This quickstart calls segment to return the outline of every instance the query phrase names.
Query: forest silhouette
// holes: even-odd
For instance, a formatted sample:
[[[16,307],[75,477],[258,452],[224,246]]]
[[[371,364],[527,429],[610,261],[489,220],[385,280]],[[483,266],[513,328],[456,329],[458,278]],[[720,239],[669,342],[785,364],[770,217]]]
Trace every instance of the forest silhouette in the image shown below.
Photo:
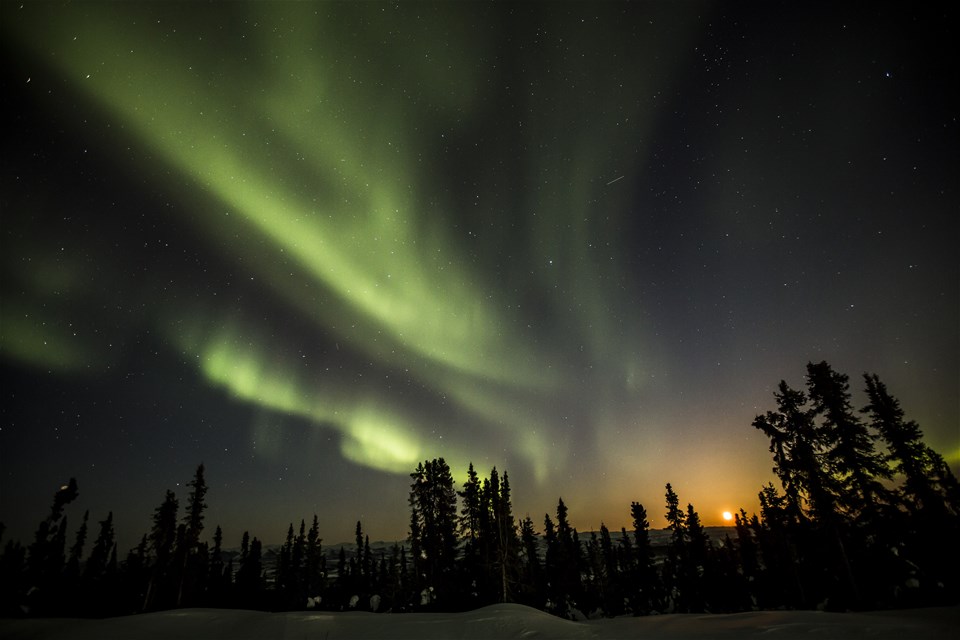
[[[238,551],[225,549],[223,531],[216,525],[211,541],[202,540],[207,483],[200,463],[183,502],[169,489],[153,513],[151,530],[121,560],[115,539],[112,512],[100,521],[89,553],[84,555],[91,528],[88,511],[71,534],[66,509],[80,495],[74,478],[57,490],[48,516],[39,523],[32,543],[6,540],[0,560],[0,607],[4,616],[110,616],[183,607],[215,607],[271,610],[461,611],[499,602],[523,603],[565,618],[683,612],[733,612],[775,608],[857,610],[956,604],[960,599],[960,486],[943,457],[924,443],[922,433],[875,374],[862,376],[868,403],[858,411],[853,406],[848,377],[824,362],[808,364],[805,392],[781,382],[775,394],[776,408],[757,417],[752,424],[769,438],[776,479],[759,490],[760,514],[736,513],[731,533],[718,540],[708,536],[692,503],[684,507],[669,482],[665,487],[666,536],[652,537],[645,505],[629,504],[632,529],[612,533],[601,523],[598,531],[582,534],[572,527],[563,498],[541,523],[514,517],[509,475],[494,468],[482,478],[471,463],[466,480],[458,491],[449,467],[442,458],[421,462],[410,475],[408,539],[374,551],[360,521],[355,524],[355,544],[329,557],[319,536],[319,518],[288,525],[284,544],[269,551],[245,530]]]

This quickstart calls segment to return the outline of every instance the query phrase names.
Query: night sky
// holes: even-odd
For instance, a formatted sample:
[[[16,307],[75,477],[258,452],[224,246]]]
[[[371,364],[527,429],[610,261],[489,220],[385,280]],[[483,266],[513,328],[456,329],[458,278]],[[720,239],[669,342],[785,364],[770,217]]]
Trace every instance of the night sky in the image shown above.
[[[136,544],[168,487],[186,504],[186,483],[203,461],[209,482],[207,526],[223,525],[226,545],[238,545],[244,529],[268,543],[282,542],[288,523],[318,514],[327,543],[350,539],[358,518],[373,540],[406,537],[409,475],[419,461],[444,456],[461,483],[468,463],[509,472],[516,514],[541,522],[562,495],[579,530],[628,526],[630,501],[644,502],[654,527],[662,527],[666,481],[712,525],[724,510],[756,511],[759,487],[773,479],[768,443],[751,420],[775,405],[773,392],[780,379],[802,388],[806,362],[825,360],[850,377],[856,406],[863,406],[861,373],[876,372],[955,470],[960,462],[960,243],[957,72],[949,42],[958,16],[934,3],[825,3],[379,4],[1,3],[3,105],[0,510],[9,537],[28,541],[60,484],[76,476],[81,496],[68,512],[73,530],[88,507],[95,522],[114,510],[121,555]]]

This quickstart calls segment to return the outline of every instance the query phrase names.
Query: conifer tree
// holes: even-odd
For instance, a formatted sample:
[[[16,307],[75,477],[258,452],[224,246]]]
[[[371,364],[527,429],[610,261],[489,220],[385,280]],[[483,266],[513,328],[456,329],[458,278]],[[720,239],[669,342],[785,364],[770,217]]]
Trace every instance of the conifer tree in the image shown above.
[[[960,486],[942,457],[922,441],[923,435],[917,422],[906,421],[898,400],[891,395],[877,375],[864,374],[869,404],[861,411],[869,416],[871,425],[887,445],[893,472],[903,479],[898,495],[902,516],[895,518],[895,527],[885,526],[882,532],[888,545],[892,543],[897,546],[905,566],[888,559],[888,579],[903,584],[908,580],[918,582],[922,596],[927,602],[950,602],[960,596],[960,551],[955,541],[960,537]],[[879,578],[872,574],[871,583]]]
[[[755,526],[751,526],[751,520],[742,508],[738,513],[734,515],[734,521],[737,538],[737,550],[739,557],[739,566],[744,579],[749,583],[756,583],[760,576],[760,562],[758,546],[754,534]],[[755,597],[752,604],[755,609],[757,602]],[[752,519],[759,524],[755,515]]]
[[[876,374],[863,374],[869,403],[862,411],[869,416],[871,425],[887,445],[893,472],[903,477],[903,484],[900,490],[901,502],[908,511],[916,515],[923,511],[941,515],[951,511],[956,515],[960,512],[960,507],[951,496],[951,490],[956,491],[956,481],[949,469],[935,452],[923,443],[923,433],[915,421],[906,421],[899,401],[888,392],[885,385]],[[942,479],[938,486],[937,479]]]
[[[521,587],[520,600],[526,604],[540,608],[543,604],[543,568],[539,557],[537,535],[532,519],[528,515],[520,523],[520,541],[522,552],[521,577],[520,581]]]
[[[585,545],[585,555],[584,574],[581,578],[582,584],[582,593],[575,604],[581,612],[590,617],[598,608],[606,615],[605,606],[607,583],[600,544],[596,532],[591,532],[589,539]]]
[[[355,531],[355,542],[356,550],[353,562],[353,570],[352,572],[358,579],[363,577],[365,568],[364,563],[364,539],[361,522],[357,520]]]
[[[124,565],[125,569],[120,581],[123,590],[122,613],[135,613],[142,610],[150,578],[150,572],[147,555],[149,546],[148,537],[144,534],[137,546],[128,552]]]
[[[450,469],[442,457],[418,465],[417,470],[410,476],[413,480],[410,496],[411,516],[411,543],[417,551],[413,559],[415,569],[421,582],[418,586],[423,590],[423,601],[427,602],[438,598],[445,599],[450,597],[450,590],[455,586],[453,582],[457,547],[456,529],[457,525],[456,493]]]
[[[467,478],[458,494],[463,504],[458,522],[460,535],[464,541],[462,559],[462,575],[467,587],[466,592],[469,603],[474,604],[486,603],[481,599],[481,592],[485,590],[486,577],[484,573],[486,562],[484,550],[483,529],[488,519],[485,499],[486,493],[472,462],[468,466]]]
[[[239,562],[236,579],[236,586],[240,603],[246,607],[254,607],[259,603],[263,585],[262,548],[262,544],[256,537],[250,538],[249,533],[245,531],[242,538]]]
[[[546,589],[546,597],[545,608],[561,617],[566,617],[566,599],[562,593],[560,581],[562,580],[561,574],[562,570],[561,564],[562,556],[561,544],[557,536],[555,526],[549,514],[544,515],[544,538],[546,546],[544,565]]]
[[[26,579],[30,583],[29,608],[35,613],[43,613],[53,606],[54,592],[60,579],[60,575],[66,562],[65,554],[66,540],[66,522],[62,522],[64,507],[79,497],[76,480],[72,477],[67,484],[61,486],[55,494],[49,515],[39,524],[32,543],[26,555]]]
[[[698,514],[692,504],[688,504],[686,515],[686,539],[687,551],[684,572],[686,592],[685,596],[686,610],[693,612],[701,612],[707,610],[709,585],[714,578],[711,554],[712,547],[703,527]]]
[[[661,608],[659,579],[654,564],[652,545],[649,536],[649,524],[646,511],[641,503],[631,502],[631,516],[634,530],[636,565],[636,576],[634,580],[635,601],[633,605],[635,615],[646,615]]]
[[[463,502],[459,520],[459,534],[473,546],[480,532],[480,520],[481,504],[480,499],[481,483],[471,461],[468,468],[468,477],[462,488],[458,493]]]
[[[395,543],[391,546],[389,558],[385,560],[385,568],[381,581],[385,607],[387,611],[394,610],[400,610],[401,606],[402,598],[401,548],[399,544]]]
[[[370,589],[372,578],[370,574],[369,559],[369,549],[368,544],[365,549],[365,539],[361,522],[357,521],[355,531],[355,544],[356,550],[354,555],[350,562],[350,596],[356,596],[360,597],[362,602],[368,594]]]
[[[807,400],[805,393],[790,388],[785,381],[781,381],[775,394],[779,410],[755,418],[753,425],[765,433],[771,440],[770,450],[774,455],[775,471],[786,493],[786,514],[793,523],[802,523],[804,519],[803,507],[805,500],[808,504],[813,517],[825,521],[834,521],[836,513],[836,491],[835,482],[825,471],[819,457],[825,447],[822,431],[817,429],[814,420],[814,411],[805,407]]]
[[[110,554],[114,546],[113,513],[109,512],[107,517],[104,521],[100,521],[100,529],[84,571],[84,578],[87,580],[96,580],[102,578],[106,572],[108,563],[110,559]]]
[[[312,523],[306,539],[305,562],[305,573],[304,586],[309,597],[318,597],[321,591],[324,569],[324,559],[321,546],[322,540],[319,536],[319,529],[318,516],[314,514]]]
[[[545,539],[547,543],[546,566],[547,594],[554,614],[566,618],[570,616],[581,590],[581,568],[580,545],[568,520],[568,510],[561,497],[556,510],[557,523],[556,528],[548,513],[545,517]]]
[[[410,588],[418,590],[422,587],[426,580],[426,574],[420,571],[422,564],[422,557],[425,553],[422,547],[422,530],[420,522],[420,515],[413,494],[410,498],[411,512],[411,518],[409,528],[409,535],[411,558],[412,560],[410,569],[411,573]]]
[[[600,575],[601,593],[605,615],[612,617],[623,614],[623,596],[620,586],[620,568],[616,550],[613,545],[609,530],[604,523],[601,523],[599,541],[601,560],[600,567],[602,571]]]
[[[686,515],[679,505],[679,498],[672,488],[671,483],[666,483],[666,518],[668,527],[671,531],[671,538],[668,553],[667,561],[664,567],[664,580],[667,588],[672,610],[676,612],[688,612],[685,607],[686,571],[688,565],[687,550]]]
[[[239,559],[240,568],[246,563],[249,555],[249,549],[250,539],[248,531],[244,531],[241,541]]]
[[[400,557],[400,572],[401,594],[405,599],[404,610],[409,606],[410,602],[411,592],[415,587],[415,580],[411,570],[410,564],[407,557],[406,546],[401,544]]]
[[[675,550],[679,551],[685,546],[686,532],[686,515],[679,506],[679,500],[678,495],[674,492],[670,483],[667,483],[665,496],[667,509],[666,516],[668,527],[671,531],[671,543]]]
[[[221,526],[217,525],[213,539],[214,545],[210,555],[208,585],[209,583],[208,598],[214,606],[222,606],[226,597],[225,566],[223,559],[222,548],[223,535]]]
[[[365,534],[364,536],[363,557],[363,563],[364,569],[363,573],[366,579],[366,586],[368,590],[372,587],[373,579],[376,573],[375,561],[371,552],[369,535]]]
[[[109,560],[107,566],[106,571],[107,577],[115,577],[119,568],[118,566],[117,551],[117,545],[115,542],[112,547]]]
[[[621,527],[621,534],[615,551],[617,558],[617,564],[619,572],[617,576],[617,587],[623,597],[622,606],[624,612],[635,612],[637,580],[637,561],[635,556],[633,543],[625,527]]]
[[[207,487],[204,476],[204,465],[201,463],[196,470],[194,478],[187,485],[190,489],[188,496],[187,512],[184,517],[182,544],[177,550],[179,558],[178,572],[179,576],[179,583],[177,589],[177,606],[183,606],[185,592],[203,592],[203,578],[208,570],[202,560],[200,546],[200,536],[203,529],[203,513],[207,505],[204,501],[207,491]]]
[[[771,438],[770,452],[774,454],[775,470],[785,491],[782,501],[774,490],[761,493],[761,509],[764,514],[783,519],[783,524],[771,523],[771,531],[777,531],[785,539],[776,545],[782,549],[796,549],[801,571],[808,574],[799,583],[807,598],[816,598],[809,605],[830,597],[835,603],[848,598],[851,604],[859,601],[859,591],[848,553],[845,539],[848,522],[845,517],[849,510],[863,504],[863,491],[870,492],[866,473],[861,480],[852,481],[854,474],[848,467],[849,458],[863,452],[862,425],[850,423],[845,379],[833,373],[829,365],[810,367],[816,385],[808,378],[812,392],[817,396],[813,408],[808,408],[806,394],[792,389],[782,380],[775,395],[779,410],[755,418],[753,425]],[[801,562],[807,554],[818,558],[819,576],[812,572],[814,564]],[[831,420],[845,423],[842,428],[844,444],[838,449],[840,437]],[[851,503],[845,493],[845,486],[860,495]],[[824,592],[810,592],[803,584],[823,586]],[[825,415],[824,425],[817,425],[816,417]]]
[[[480,497],[481,504],[479,545],[480,549],[480,577],[477,589],[481,595],[481,599],[485,602],[494,602],[500,599],[493,594],[499,592],[495,567],[496,557],[498,552],[496,544],[496,504],[499,491],[499,476],[494,466],[489,477],[483,479]]]
[[[764,603],[773,603],[772,606],[810,606],[811,602],[804,586],[804,577],[799,568],[799,560],[795,534],[804,532],[796,530],[796,521],[789,515],[790,511],[786,506],[787,498],[779,493],[772,483],[767,483],[758,494],[761,510],[762,522],[756,519],[751,520],[753,530],[757,536],[760,554],[763,559],[763,588],[759,590],[759,595]]]
[[[813,415],[822,417],[824,422],[821,428],[827,448],[824,458],[831,475],[839,480],[838,499],[849,516],[862,523],[877,516],[876,502],[887,500],[887,492],[880,480],[891,478],[883,458],[874,448],[874,438],[855,414],[852,406],[847,375],[836,372],[825,361],[817,364],[807,363],[807,376],[809,395],[813,405]]]
[[[262,561],[262,543],[254,536],[250,543],[250,551],[247,558],[246,569],[246,577],[250,590],[254,595],[259,594],[263,586],[262,578],[263,574]]]
[[[176,523],[179,504],[175,494],[167,489],[164,502],[155,509],[152,528],[149,537],[150,544],[154,557],[152,572],[145,596],[144,609],[150,609],[167,606],[165,599],[166,586],[171,576],[171,566],[174,556],[177,534],[177,528]]]
[[[48,565],[46,570],[51,579],[56,580],[66,563],[66,536],[68,524],[68,517],[64,515],[58,525],[53,526],[54,532],[51,541],[48,554]]]
[[[186,531],[186,542],[189,548],[193,548],[199,544],[199,538],[203,528],[203,513],[207,506],[204,501],[208,489],[204,477],[205,466],[201,463],[197,468],[193,480],[187,485],[190,489],[188,500],[187,512],[183,520],[187,526]]]
[[[294,532],[293,523],[290,521],[284,544],[281,547],[277,556],[277,563],[275,577],[275,581],[279,590],[285,597],[289,597],[291,588],[292,576],[292,557],[294,542]]]
[[[79,566],[86,540],[88,528],[89,510],[86,510],[80,528],[76,531],[75,542],[71,548],[69,557],[67,562],[66,571],[68,578],[77,578],[80,574]]]
[[[516,583],[519,560],[519,542],[512,510],[511,490],[508,475],[505,470],[502,480],[491,496],[491,511],[493,515],[493,531],[495,535],[494,544],[496,551],[496,559],[495,568],[499,581],[499,602],[513,601],[513,587]],[[495,466],[491,473],[491,480],[497,475]]]
[[[306,595],[303,590],[304,570],[304,561],[306,542],[306,533],[305,520],[301,519],[299,530],[294,542],[290,557],[290,579],[289,583],[292,600],[291,604],[296,608],[300,608],[305,605]]]
[[[336,569],[337,575],[333,587],[333,597],[335,602],[339,602],[342,608],[345,601],[349,596],[347,594],[350,578],[349,574],[345,548],[341,545],[337,558],[337,565]]]
[[[23,614],[22,599],[27,587],[25,583],[27,575],[26,549],[18,540],[7,540],[0,556],[0,616],[9,617]]]

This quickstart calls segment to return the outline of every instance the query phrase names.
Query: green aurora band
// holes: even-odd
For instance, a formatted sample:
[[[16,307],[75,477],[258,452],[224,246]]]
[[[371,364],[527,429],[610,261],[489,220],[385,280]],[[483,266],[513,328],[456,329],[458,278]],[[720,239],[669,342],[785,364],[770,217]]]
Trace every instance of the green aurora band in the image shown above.
[[[211,383],[245,402],[305,419],[342,433],[342,455],[359,464],[401,474],[426,457],[445,455],[459,473],[479,448],[495,457],[500,445],[523,458],[541,483],[566,459],[571,445],[548,435],[556,413],[542,410],[577,387],[592,390],[597,402],[575,416],[596,426],[616,423],[617,410],[635,406],[646,370],[639,341],[643,323],[622,299],[613,212],[623,209],[606,182],[634,170],[639,155],[611,117],[583,127],[594,116],[555,80],[570,72],[595,81],[575,94],[609,93],[610,100],[641,105],[639,94],[657,91],[657,77],[614,88],[569,57],[568,68],[534,68],[520,111],[527,119],[496,132],[482,144],[531,149],[528,158],[508,158],[497,166],[468,166],[478,193],[474,202],[464,202],[425,177],[443,168],[442,144],[471,144],[471,128],[489,127],[499,87],[480,85],[477,62],[498,57],[451,8],[435,8],[421,16],[382,16],[379,4],[351,13],[342,5],[320,5],[322,12],[345,13],[322,18],[312,5],[249,5],[249,16],[232,28],[201,30],[202,15],[172,26],[162,5],[115,5],[88,4],[43,12],[43,23],[10,35],[48,64],[122,130],[122,140],[149,148],[159,166],[131,167],[130,171],[157,172],[161,166],[185,213],[182,222],[236,259],[247,276],[266,283],[289,307],[286,312],[310,319],[318,330],[387,368],[406,369],[437,396],[453,402],[474,425],[499,434],[496,447],[478,435],[472,442],[435,442],[424,433],[421,412],[392,396],[337,380],[321,386],[295,368],[292,349],[250,317],[232,316],[225,327],[226,309],[194,305],[156,310],[155,326]],[[64,339],[10,318],[44,314],[41,304],[25,309],[4,308],[3,351],[11,357],[60,370],[75,369],[84,357],[63,346],[44,351],[34,344]],[[493,220],[503,228],[474,230],[480,247],[471,254],[457,213],[468,206],[481,207],[469,220]],[[520,203],[484,188],[513,180],[529,184]],[[564,318],[554,326],[531,326],[529,304]],[[623,116],[652,127],[652,106]],[[592,213],[601,199],[605,217]]]

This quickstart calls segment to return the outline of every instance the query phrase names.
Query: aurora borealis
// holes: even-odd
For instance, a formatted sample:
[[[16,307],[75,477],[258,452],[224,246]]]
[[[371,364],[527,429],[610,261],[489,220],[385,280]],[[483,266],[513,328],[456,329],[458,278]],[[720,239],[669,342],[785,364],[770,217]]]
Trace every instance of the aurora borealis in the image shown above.
[[[85,509],[115,512],[121,545],[133,546],[166,488],[187,481],[202,460],[210,485],[208,521],[236,541],[245,528],[268,542],[280,541],[288,522],[319,513],[329,543],[348,538],[358,518],[375,539],[404,537],[408,473],[422,460],[443,455],[461,478],[468,462],[510,471],[516,512],[540,521],[562,495],[581,530],[626,525],[630,500],[642,501],[658,527],[666,481],[712,525],[724,510],[755,509],[758,488],[772,478],[765,437],[750,426],[781,378],[799,387],[807,360],[827,360],[859,389],[862,371],[877,372],[952,465],[960,464],[960,286],[955,99],[949,89],[947,18],[932,8],[682,4],[280,3],[5,3],[1,4],[6,125],[2,205],[0,521],[25,540],[58,484],[76,475]]]

